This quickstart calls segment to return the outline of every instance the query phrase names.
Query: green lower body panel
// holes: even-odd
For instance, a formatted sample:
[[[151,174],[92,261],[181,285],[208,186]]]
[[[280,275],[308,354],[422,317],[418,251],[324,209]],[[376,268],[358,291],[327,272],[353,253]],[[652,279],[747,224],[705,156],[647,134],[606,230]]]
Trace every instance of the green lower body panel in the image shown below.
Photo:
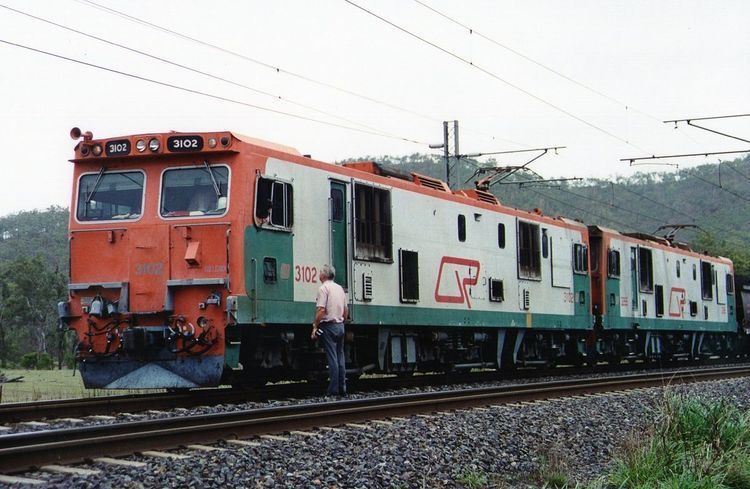
[[[655,318],[633,317],[614,317],[608,316],[603,319],[603,326],[605,330],[613,329],[624,330],[630,330],[634,329],[634,325],[638,324],[638,330],[661,331],[681,331],[720,332],[736,332],[737,328],[736,323],[728,322],[690,321]]]

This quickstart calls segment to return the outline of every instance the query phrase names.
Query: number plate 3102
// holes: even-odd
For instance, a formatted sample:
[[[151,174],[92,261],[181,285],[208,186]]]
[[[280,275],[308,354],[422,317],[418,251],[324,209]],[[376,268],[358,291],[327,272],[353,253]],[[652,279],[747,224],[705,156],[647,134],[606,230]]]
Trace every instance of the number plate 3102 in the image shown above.
[[[172,136],[167,139],[167,147],[170,152],[196,152],[202,150],[204,144],[202,136],[192,135],[188,135],[186,136]]]

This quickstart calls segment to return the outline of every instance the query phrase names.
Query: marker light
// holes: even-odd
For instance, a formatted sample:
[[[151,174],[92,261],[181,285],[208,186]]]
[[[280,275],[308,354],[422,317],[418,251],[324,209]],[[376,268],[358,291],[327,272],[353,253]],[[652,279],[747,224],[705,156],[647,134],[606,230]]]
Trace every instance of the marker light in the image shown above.
[[[225,136],[224,136],[222,137],[221,137],[220,141],[223,147],[224,145],[225,147],[229,145],[230,141],[229,137]]]
[[[147,146],[146,141],[142,139],[139,139],[136,144],[136,150],[137,148],[138,152],[144,152]]]
[[[85,157],[86,156],[88,156],[90,149],[89,151],[89,146],[85,145],[82,145],[80,151],[81,155]]]
[[[102,152],[102,146],[99,144],[95,144],[92,148],[92,152],[94,156],[100,156]]]
[[[152,138],[149,142],[149,147],[150,151],[154,152],[158,151],[160,147],[160,143],[158,139],[156,138]]]
[[[208,140],[208,144],[209,148],[215,148],[217,144],[217,140],[214,138],[209,138]]]

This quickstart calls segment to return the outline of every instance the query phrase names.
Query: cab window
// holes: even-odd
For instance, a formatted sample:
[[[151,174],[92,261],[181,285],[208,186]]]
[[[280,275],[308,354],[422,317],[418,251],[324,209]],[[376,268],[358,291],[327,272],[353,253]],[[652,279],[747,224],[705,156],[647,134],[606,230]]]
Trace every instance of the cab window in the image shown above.
[[[145,177],[141,171],[117,172],[108,172],[102,171],[95,174],[88,174],[81,176],[79,182],[76,215],[78,221],[132,220],[140,218],[142,211],[144,181]]]
[[[160,215],[167,218],[178,217],[184,217],[215,216],[224,214],[227,210],[228,196],[229,169],[225,166],[215,166],[206,164],[205,166],[165,170],[163,175],[160,211]]]
[[[286,182],[261,177],[258,180],[256,191],[255,216],[257,221],[268,226],[286,229],[291,229],[293,222],[293,189],[292,185]]]

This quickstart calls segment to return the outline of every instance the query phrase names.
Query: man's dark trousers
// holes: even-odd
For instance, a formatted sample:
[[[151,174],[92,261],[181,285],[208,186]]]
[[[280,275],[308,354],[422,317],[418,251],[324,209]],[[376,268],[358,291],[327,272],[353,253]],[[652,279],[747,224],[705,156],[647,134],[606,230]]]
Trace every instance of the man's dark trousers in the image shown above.
[[[322,332],[322,340],[328,363],[330,381],[327,391],[327,395],[346,395],[346,372],[344,350],[344,323],[325,322],[320,324],[320,329]]]

